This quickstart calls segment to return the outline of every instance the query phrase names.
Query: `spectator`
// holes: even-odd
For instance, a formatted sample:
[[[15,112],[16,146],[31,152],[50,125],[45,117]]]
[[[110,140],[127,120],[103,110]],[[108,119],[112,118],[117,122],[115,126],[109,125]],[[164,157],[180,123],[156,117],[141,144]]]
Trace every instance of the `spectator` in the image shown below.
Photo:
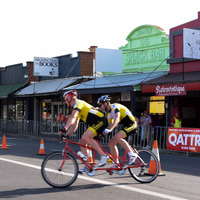
[[[143,134],[142,138],[147,141],[147,145],[146,148],[151,148],[151,128],[152,120],[150,116],[149,114],[148,116],[148,111],[145,110],[144,113],[145,114],[140,117],[140,121],[142,129],[142,131],[144,135]]]
[[[172,118],[171,123],[172,127],[175,127],[180,128],[182,125],[182,121],[180,117],[180,113],[178,111],[174,114],[176,115]]]
[[[61,113],[59,113],[58,116],[57,121],[54,123],[57,124],[62,122],[66,123],[68,119],[68,118]]]

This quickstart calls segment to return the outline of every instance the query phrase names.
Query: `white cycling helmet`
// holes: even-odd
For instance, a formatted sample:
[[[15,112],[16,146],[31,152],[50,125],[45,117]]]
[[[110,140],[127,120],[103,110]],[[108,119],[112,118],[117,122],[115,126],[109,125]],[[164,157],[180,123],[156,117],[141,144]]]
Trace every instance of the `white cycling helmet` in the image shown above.
[[[109,95],[105,95],[101,96],[99,99],[98,97],[97,104],[98,104],[110,101],[110,99]]]

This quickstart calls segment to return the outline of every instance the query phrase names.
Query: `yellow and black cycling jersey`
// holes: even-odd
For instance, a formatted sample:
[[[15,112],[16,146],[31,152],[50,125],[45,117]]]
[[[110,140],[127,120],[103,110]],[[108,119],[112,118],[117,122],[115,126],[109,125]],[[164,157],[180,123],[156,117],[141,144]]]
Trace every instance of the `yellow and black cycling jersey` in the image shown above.
[[[95,123],[105,117],[105,114],[99,110],[94,108],[93,106],[82,100],[77,100],[74,106],[73,107],[74,110],[78,110],[79,111],[78,116],[79,120],[80,118],[81,120],[89,125],[91,125]]]
[[[134,117],[128,108],[127,108],[123,105],[122,104],[114,103],[115,104],[111,104],[111,109],[108,114],[107,119],[108,117],[108,122],[113,122],[115,118],[115,113],[120,112],[120,120],[119,124],[122,124],[127,127],[128,126],[136,123],[134,122],[136,121]]]

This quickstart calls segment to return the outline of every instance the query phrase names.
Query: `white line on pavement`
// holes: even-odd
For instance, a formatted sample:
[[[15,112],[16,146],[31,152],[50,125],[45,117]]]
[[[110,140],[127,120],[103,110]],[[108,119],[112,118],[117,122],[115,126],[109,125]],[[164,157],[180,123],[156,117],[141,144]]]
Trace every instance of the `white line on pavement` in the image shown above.
[[[165,199],[182,200],[186,200],[188,199],[182,198],[181,198],[165,194],[160,193],[147,190],[131,187],[130,186],[120,185],[116,183],[105,181],[94,178],[82,176],[78,176],[79,179],[81,179],[85,180],[102,184],[112,186],[118,188],[127,190],[144,194],[149,195],[150,195]],[[0,156],[0,160],[24,166],[36,169],[41,169],[41,166],[34,165],[18,161],[10,160],[11,159],[1,158]]]

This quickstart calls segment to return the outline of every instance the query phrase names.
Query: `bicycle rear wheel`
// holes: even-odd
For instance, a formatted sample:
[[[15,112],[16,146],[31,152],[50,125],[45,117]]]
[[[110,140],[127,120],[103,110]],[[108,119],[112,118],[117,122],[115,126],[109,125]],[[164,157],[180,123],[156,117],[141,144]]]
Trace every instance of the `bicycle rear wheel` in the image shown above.
[[[63,164],[64,154],[61,152],[54,152],[50,154],[49,154],[44,160],[42,164],[41,171],[43,179],[51,186],[54,187],[59,188],[63,188],[71,185],[77,179],[78,173],[78,165],[76,159],[71,155],[67,153],[66,155],[66,159]]]
[[[129,171],[132,177],[139,182],[144,183],[149,183],[153,181],[157,178],[159,171],[159,162],[155,154],[151,151],[147,149],[142,149],[138,150],[138,158],[137,158],[133,168],[129,168]],[[153,167],[153,171],[152,169]]]

